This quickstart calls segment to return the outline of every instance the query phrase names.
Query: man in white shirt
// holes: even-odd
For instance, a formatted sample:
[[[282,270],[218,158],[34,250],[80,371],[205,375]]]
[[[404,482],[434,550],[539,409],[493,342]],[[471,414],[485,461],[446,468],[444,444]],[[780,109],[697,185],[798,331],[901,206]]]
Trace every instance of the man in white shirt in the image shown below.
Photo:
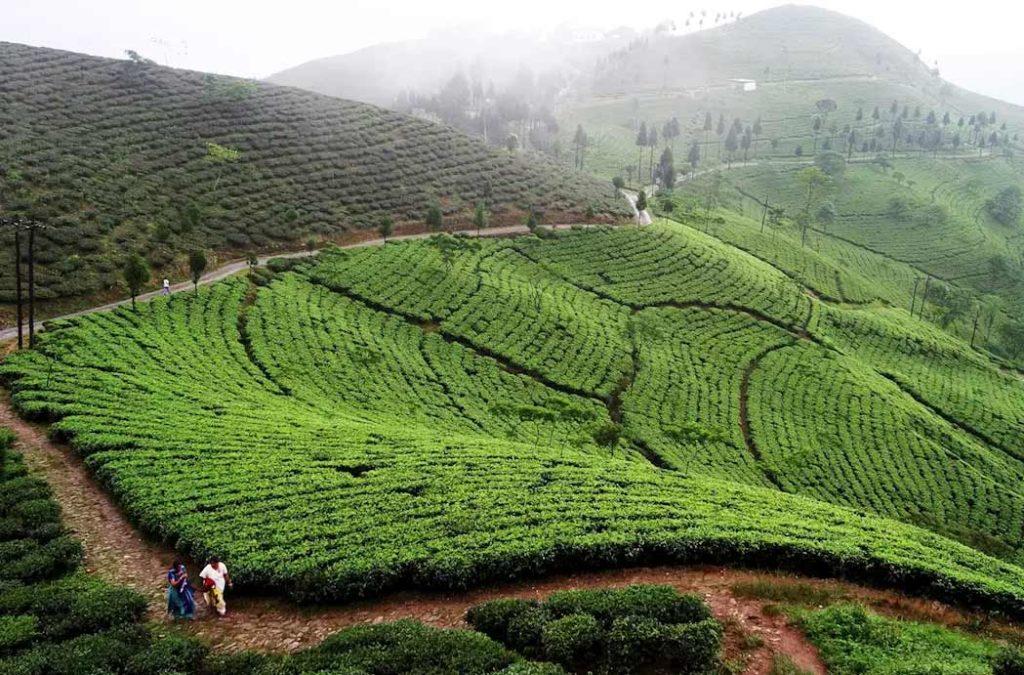
[[[200,577],[203,581],[204,596],[208,605],[214,608],[219,616],[224,616],[226,612],[226,603],[224,599],[224,592],[226,587],[234,587],[226,566],[214,555],[200,573]]]
[[[170,293],[170,284],[169,279],[165,278],[163,280],[163,294],[165,295],[169,295]]]

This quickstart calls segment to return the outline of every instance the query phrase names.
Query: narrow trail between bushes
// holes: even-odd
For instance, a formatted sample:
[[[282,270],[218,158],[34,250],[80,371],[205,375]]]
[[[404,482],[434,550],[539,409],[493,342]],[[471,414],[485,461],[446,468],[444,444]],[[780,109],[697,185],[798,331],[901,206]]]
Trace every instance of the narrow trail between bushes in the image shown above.
[[[663,566],[562,574],[465,591],[427,593],[408,591],[341,605],[299,606],[277,597],[229,595],[229,617],[220,620],[210,617],[203,606],[196,621],[179,626],[221,650],[292,651],[317,644],[332,633],[352,625],[412,619],[440,628],[465,628],[464,615],[470,606],[498,597],[543,598],[557,590],[624,586],[637,583],[667,584],[703,596],[725,628],[727,658],[744,663],[743,673],[762,675],[770,672],[775,654],[787,655],[797,666],[815,674],[826,672],[816,650],[782,612],[773,611],[772,601],[736,593],[736,584],[811,587],[827,590],[838,598],[863,602],[880,612],[968,628],[976,625],[994,626],[981,616],[931,601],[842,582],[714,566],[667,567]],[[64,521],[82,542],[85,550],[84,570],[111,583],[132,588],[148,599],[148,619],[165,623],[165,571],[176,554],[170,546],[144,538],[71,448],[50,439],[44,426],[22,420],[13,409],[8,393],[0,396],[0,425],[11,428],[17,437],[16,449],[24,455],[29,468],[47,480],[64,512]],[[998,627],[1009,634],[1020,635],[1022,629],[1001,623]],[[199,571],[192,560],[188,562],[194,575]]]

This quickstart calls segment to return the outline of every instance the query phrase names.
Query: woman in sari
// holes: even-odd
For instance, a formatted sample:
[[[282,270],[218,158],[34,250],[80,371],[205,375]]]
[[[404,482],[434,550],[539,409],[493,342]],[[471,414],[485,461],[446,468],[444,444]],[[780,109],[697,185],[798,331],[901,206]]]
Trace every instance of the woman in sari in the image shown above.
[[[168,585],[167,593],[168,607],[168,614],[175,619],[194,619],[195,605],[193,590],[189,580],[187,569],[180,559],[176,559],[167,573]]]

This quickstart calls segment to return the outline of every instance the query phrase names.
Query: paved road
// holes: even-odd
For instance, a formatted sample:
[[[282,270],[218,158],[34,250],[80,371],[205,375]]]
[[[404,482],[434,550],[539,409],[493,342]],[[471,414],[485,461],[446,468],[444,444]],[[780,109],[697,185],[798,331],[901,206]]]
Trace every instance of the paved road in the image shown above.
[[[204,274],[199,281],[200,285],[210,284],[247,270],[249,263],[245,260],[235,260],[227,263]],[[122,300],[35,322],[36,332],[41,332],[45,327],[45,322],[61,319],[71,318],[97,312],[110,310],[131,303],[130,297]],[[529,229],[524,225],[489,228],[482,231],[481,236],[504,236],[527,233]],[[276,258],[299,258],[314,255],[318,250],[303,250],[262,256],[257,260],[260,266],[266,265],[269,260]],[[338,246],[342,248],[354,248],[383,245],[385,240],[377,238]],[[433,233],[390,236],[389,241],[397,241],[421,239],[431,237]],[[0,330],[0,343],[15,339],[17,335],[17,327]],[[137,295],[136,302],[144,302],[162,295],[162,289]],[[192,282],[186,281],[172,285],[170,291],[174,293],[192,289]],[[459,232],[471,236],[477,236],[476,230],[459,230]],[[571,227],[568,225],[553,225],[554,229]],[[28,328],[26,323],[24,328],[27,341]]]

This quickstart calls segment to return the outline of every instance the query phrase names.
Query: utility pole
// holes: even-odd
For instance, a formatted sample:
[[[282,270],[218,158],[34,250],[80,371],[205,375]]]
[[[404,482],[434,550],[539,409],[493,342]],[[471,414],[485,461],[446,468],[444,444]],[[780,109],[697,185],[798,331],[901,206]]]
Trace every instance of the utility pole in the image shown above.
[[[915,282],[913,290],[911,307],[910,310],[911,317],[913,317],[915,309],[916,301],[916,295],[919,283],[920,283],[920,277],[915,277]]]
[[[978,325],[980,317],[981,310],[980,306],[976,309],[976,313],[973,322],[972,332],[971,336],[970,345],[973,348],[975,344],[975,339]]]
[[[762,215],[760,233],[764,234],[763,233],[765,225],[767,215],[770,205],[769,207],[769,203],[767,195],[763,205],[763,211]]]
[[[28,225],[29,232],[28,251],[28,271],[29,315],[28,322],[29,344],[29,348],[33,348],[35,344],[34,336],[35,332],[35,293],[34,270],[34,248],[35,234],[38,224],[33,220],[29,220]]]
[[[23,326],[23,308],[21,262],[21,239],[20,235],[23,225],[19,217],[0,217],[0,227],[9,227],[13,230],[14,241],[16,310],[16,314],[18,341],[18,349],[22,349],[24,345]]]

